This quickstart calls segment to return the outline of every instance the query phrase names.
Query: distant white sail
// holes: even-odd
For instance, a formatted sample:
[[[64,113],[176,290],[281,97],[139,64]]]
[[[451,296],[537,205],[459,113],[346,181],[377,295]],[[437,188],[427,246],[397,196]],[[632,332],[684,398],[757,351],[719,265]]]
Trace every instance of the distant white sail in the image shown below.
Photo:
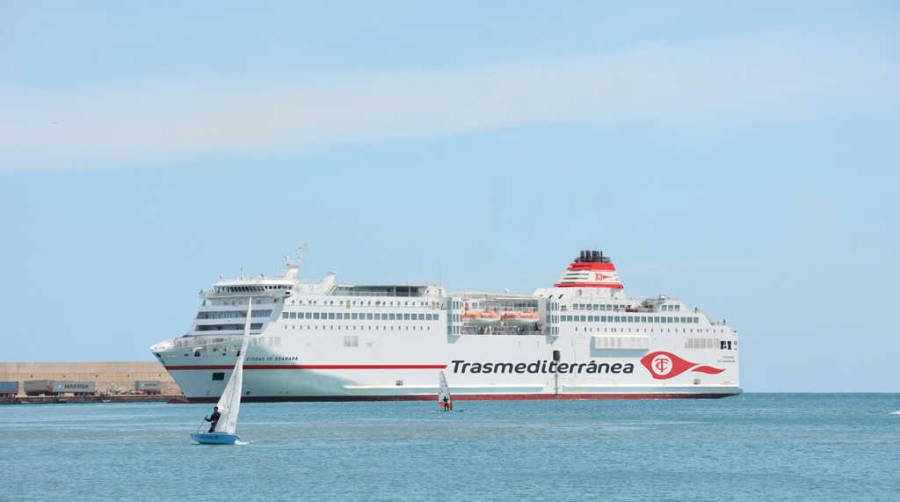
[[[442,370],[439,374],[439,392],[438,399],[439,403],[443,403],[446,397],[448,403],[452,402],[452,398],[449,389],[449,388],[444,374]]]
[[[217,404],[220,414],[220,418],[214,431],[232,434],[236,433],[237,420],[240,408],[242,388],[243,365],[248,346],[250,325],[251,325],[252,299],[249,300],[241,346],[233,371]]]

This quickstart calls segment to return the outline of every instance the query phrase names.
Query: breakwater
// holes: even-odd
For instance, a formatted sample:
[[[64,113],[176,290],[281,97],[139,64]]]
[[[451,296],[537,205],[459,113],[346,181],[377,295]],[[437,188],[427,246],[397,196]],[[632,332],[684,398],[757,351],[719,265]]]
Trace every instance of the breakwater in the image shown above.
[[[148,402],[186,402],[182,394],[168,395],[157,394],[153,395],[127,394],[120,395],[103,395],[81,396],[24,396],[6,397],[0,398],[0,404],[44,404],[99,403]]]
[[[156,361],[127,361],[123,362],[0,362],[0,383],[4,384],[0,392],[0,403],[109,402],[167,401],[184,397],[181,390],[162,365]]]

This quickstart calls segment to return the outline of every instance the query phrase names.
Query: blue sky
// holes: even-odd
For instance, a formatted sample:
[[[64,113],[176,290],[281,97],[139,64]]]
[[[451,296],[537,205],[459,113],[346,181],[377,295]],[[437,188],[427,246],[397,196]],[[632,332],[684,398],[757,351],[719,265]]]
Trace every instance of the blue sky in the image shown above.
[[[224,274],[276,272],[281,257],[310,242],[302,276],[313,280],[332,270],[346,281],[441,281],[446,288],[529,291],[553,283],[579,248],[601,248],[613,257],[630,295],[676,295],[735,326],[742,338],[742,384],[748,391],[900,391],[894,289],[898,275],[898,136],[900,93],[900,8],[893,2],[695,3],[622,6],[593,3],[465,3],[436,7],[413,3],[267,3],[253,8],[226,2],[155,5],[30,3],[0,3],[0,223],[7,237],[0,251],[4,274],[0,361],[147,360],[151,343],[186,332],[198,302],[196,293]]]

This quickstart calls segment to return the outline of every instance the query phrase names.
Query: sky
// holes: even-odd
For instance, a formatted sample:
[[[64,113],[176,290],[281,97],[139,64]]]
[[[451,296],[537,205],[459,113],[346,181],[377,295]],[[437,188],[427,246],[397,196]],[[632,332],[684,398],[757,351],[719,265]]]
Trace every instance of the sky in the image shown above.
[[[0,297],[0,361],[151,360],[150,344],[186,333],[200,301],[196,293],[224,275],[276,273],[283,257],[309,242],[300,277],[315,280],[332,270],[347,282],[440,282],[445,288],[527,292],[553,284],[580,249],[600,249],[612,257],[630,296],[677,296],[737,329],[741,340],[741,386],[748,392],[900,392],[900,347],[894,295],[900,261],[900,173],[900,6],[894,2],[665,2],[628,5],[594,2],[459,2],[451,6],[404,2],[157,2],[0,2],[0,262],[5,268]]]

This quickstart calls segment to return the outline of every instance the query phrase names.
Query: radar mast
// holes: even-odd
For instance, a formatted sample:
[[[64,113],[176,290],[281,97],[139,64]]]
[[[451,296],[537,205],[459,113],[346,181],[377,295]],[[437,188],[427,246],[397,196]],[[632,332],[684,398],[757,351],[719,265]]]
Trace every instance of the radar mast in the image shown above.
[[[286,270],[283,276],[283,278],[294,281],[298,281],[298,270],[302,263],[303,256],[308,247],[308,243],[304,243],[302,247],[298,248],[296,260],[291,260],[288,255],[284,257]]]

